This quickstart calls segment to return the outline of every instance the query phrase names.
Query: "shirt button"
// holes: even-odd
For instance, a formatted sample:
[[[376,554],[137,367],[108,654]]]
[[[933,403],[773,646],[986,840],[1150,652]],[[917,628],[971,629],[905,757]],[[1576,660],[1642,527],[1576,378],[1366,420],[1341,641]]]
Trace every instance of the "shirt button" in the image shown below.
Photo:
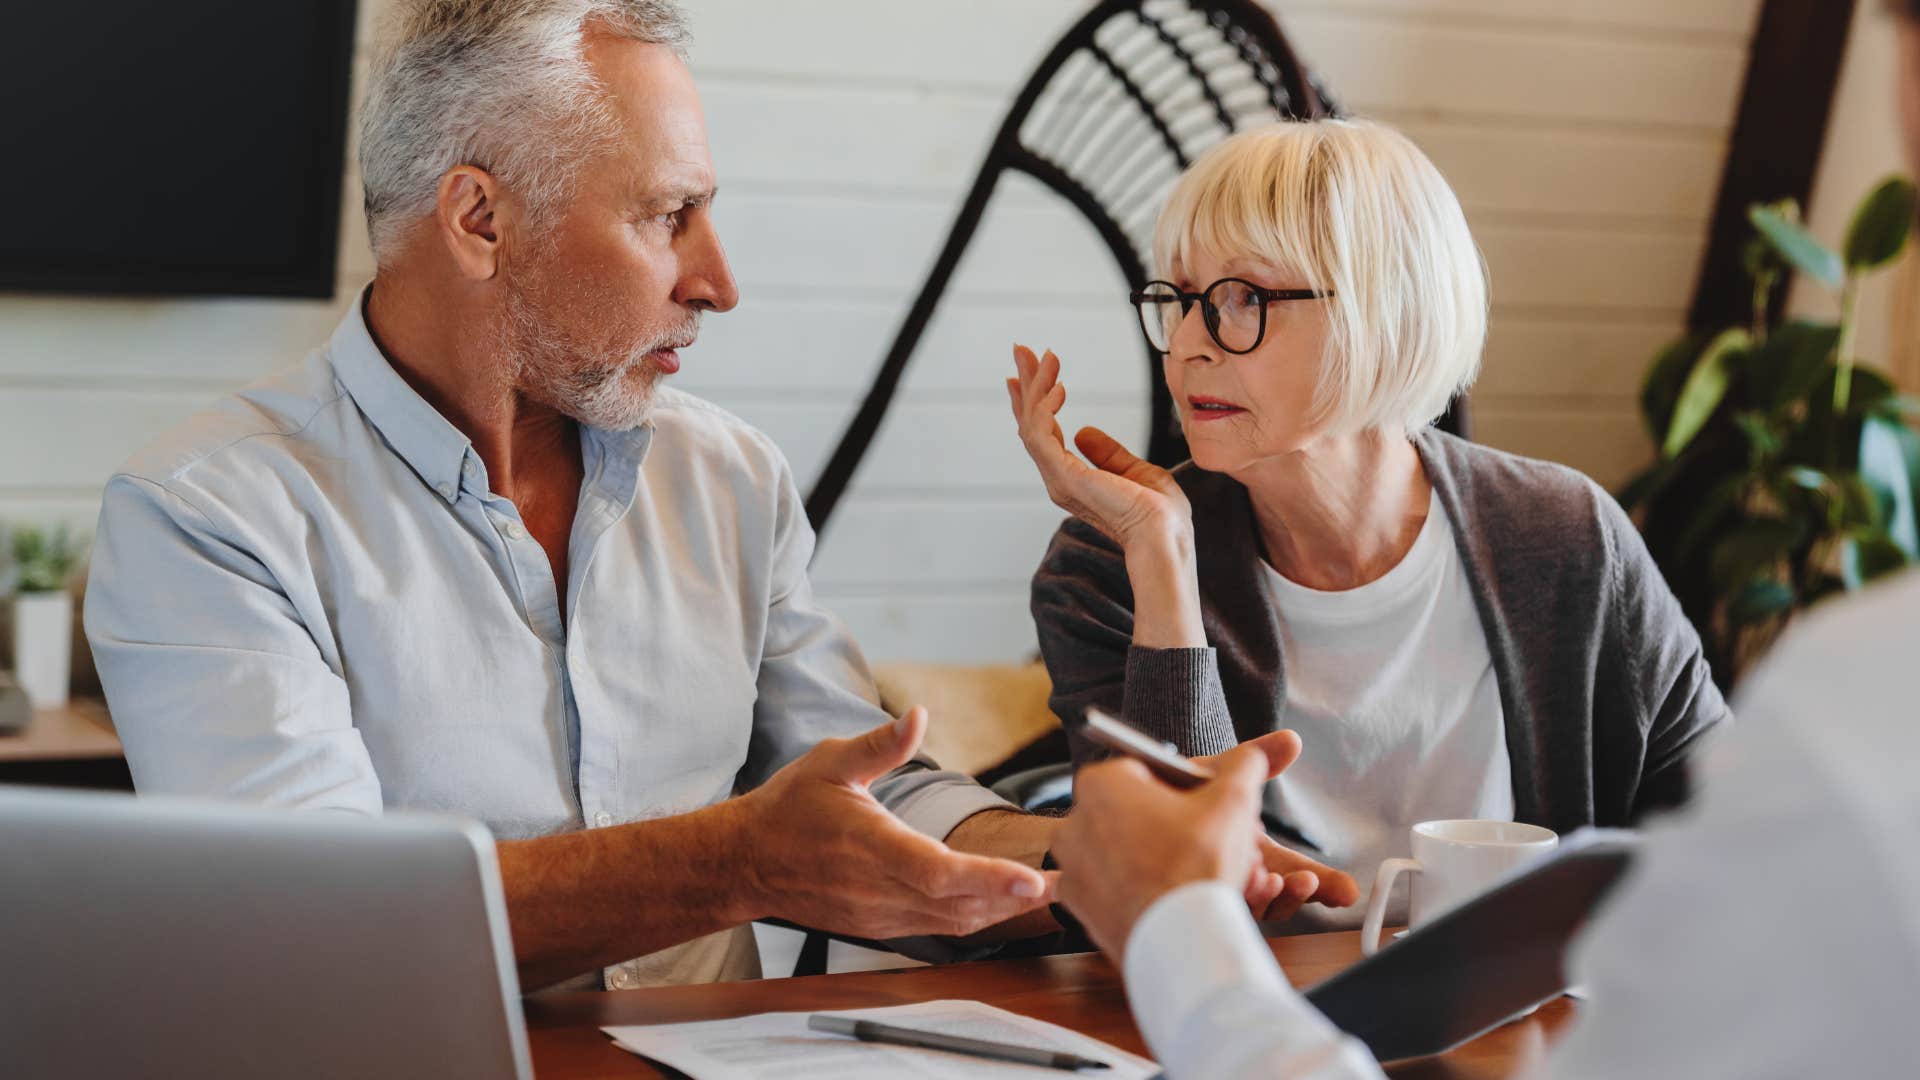
[[[518,521],[510,521],[506,527],[506,532],[510,539],[517,541],[526,539],[527,533],[524,527]]]
[[[462,469],[463,473],[469,477],[473,476],[476,470],[472,460],[463,461]]]
[[[609,982],[615,989],[625,989],[633,986],[633,978],[625,971],[615,971],[611,976]]]
[[[452,485],[446,483],[442,483],[437,486],[437,490],[443,498],[451,499],[455,493]]]
[[[606,812],[601,812],[595,815],[595,824],[600,827],[606,827],[612,824],[612,816]]]

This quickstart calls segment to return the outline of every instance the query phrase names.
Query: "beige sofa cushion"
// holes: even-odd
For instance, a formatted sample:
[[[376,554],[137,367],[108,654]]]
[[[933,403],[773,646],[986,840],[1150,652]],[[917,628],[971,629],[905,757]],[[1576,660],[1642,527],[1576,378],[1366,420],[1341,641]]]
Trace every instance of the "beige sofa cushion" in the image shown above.
[[[931,719],[923,750],[943,767],[974,775],[996,766],[1060,725],[1046,704],[1051,685],[1043,664],[1038,662],[1022,665],[960,665],[917,663],[880,664],[873,670],[884,708],[895,716],[916,704],[926,705]]]

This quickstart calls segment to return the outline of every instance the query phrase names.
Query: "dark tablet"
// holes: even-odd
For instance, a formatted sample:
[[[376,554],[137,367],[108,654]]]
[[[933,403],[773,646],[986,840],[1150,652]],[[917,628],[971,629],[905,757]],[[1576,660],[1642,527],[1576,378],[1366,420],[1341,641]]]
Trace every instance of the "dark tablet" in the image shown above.
[[[1380,1061],[1442,1053],[1568,990],[1565,955],[1572,938],[1626,870],[1638,842],[1630,832],[1586,830],[1565,838],[1558,850],[1505,882],[1308,991],[1305,996],[1343,1030],[1363,1041]]]

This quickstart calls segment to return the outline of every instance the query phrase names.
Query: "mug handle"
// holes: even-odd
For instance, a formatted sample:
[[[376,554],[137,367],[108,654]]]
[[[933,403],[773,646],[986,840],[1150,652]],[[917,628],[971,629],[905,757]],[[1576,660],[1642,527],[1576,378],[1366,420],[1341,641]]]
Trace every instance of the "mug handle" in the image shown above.
[[[1401,872],[1420,873],[1421,867],[1417,861],[1407,858],[1393,858],[1384,861],[1379,867],[1361,931],[1361,948],[1364,956],[1372,958],[1379,950],[1385,912],[1395,880]]]

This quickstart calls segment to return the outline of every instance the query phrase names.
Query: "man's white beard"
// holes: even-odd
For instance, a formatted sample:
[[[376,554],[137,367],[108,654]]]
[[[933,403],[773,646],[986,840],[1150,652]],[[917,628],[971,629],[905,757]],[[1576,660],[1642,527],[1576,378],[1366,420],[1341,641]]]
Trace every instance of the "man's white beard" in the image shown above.
[[[518,289],[509,294],[505,315],[505,342],[517,375],[514,383],[531,396],[589,427],[617,431],[642,427],[650,417],[660,371],[647,360],[648,354],[663,348],[689,345],[698,333],[699,311],[692,312],[683,326],[648,333],[643,340],[623,349],[579,345],[553,329]]]

